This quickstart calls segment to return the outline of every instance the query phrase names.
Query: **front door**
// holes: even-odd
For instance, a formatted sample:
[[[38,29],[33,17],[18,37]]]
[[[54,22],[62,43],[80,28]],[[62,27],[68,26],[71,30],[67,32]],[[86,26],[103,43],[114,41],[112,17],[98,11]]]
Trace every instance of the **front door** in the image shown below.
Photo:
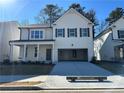
[[[46,49],[46,60],[51,60],[51,49]]]

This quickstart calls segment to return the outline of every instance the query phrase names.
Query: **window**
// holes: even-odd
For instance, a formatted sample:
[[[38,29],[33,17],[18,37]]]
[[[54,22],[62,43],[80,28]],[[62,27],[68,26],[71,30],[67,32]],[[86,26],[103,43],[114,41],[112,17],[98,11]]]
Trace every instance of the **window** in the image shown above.
[[[34,57],[37,57],[37,47],[35,47],[34,50]]]
[[[38,39],[39,37],[39,31],[35,31],[35,39]]]
[[[77,37],[77,29],[76,28],[72,28],[70,29],[69,27],[68,32],[68,37]]]
[[[56,29],[56,37],[64,37],[65,35],[65,29]]]
[[[35,31],[31,31],[31,39],[42,39],[43,37],[43,31],[37,31],[39,30]]]
[[[124,30],[118,30],[118,38],[124,38]]]
[[[89,28],[80,28],[80,37],[89,37]]]

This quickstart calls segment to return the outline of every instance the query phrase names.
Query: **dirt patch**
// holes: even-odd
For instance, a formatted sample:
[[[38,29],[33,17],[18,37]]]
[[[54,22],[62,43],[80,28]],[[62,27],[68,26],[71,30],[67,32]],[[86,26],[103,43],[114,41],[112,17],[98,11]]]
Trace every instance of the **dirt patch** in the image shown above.
[[[44,82],[38,81],[33,81],[29,82],[10,82],[0,83],[0,87],[5,87],[14,86],[12,87],[16,86],[14,87],[21,86],[31,86],[43,83]]]

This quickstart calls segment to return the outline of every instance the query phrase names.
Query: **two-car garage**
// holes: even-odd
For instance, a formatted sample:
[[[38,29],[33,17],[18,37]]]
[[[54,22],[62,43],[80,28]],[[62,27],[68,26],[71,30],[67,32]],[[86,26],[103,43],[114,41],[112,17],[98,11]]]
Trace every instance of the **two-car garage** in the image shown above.
[[[88,49],[58,49],[58,61],[88,61]]]

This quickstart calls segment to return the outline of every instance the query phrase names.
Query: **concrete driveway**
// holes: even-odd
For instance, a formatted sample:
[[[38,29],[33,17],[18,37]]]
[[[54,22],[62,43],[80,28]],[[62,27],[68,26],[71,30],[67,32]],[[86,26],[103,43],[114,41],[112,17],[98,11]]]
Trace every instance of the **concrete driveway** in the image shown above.
[[[72,75],[81,76],[107,76],[112,75],[112,73],[104,69],[93,64],[89,62],[59,62],[53,69],[50,74],[51,75],[55,75],[68,76]]]

